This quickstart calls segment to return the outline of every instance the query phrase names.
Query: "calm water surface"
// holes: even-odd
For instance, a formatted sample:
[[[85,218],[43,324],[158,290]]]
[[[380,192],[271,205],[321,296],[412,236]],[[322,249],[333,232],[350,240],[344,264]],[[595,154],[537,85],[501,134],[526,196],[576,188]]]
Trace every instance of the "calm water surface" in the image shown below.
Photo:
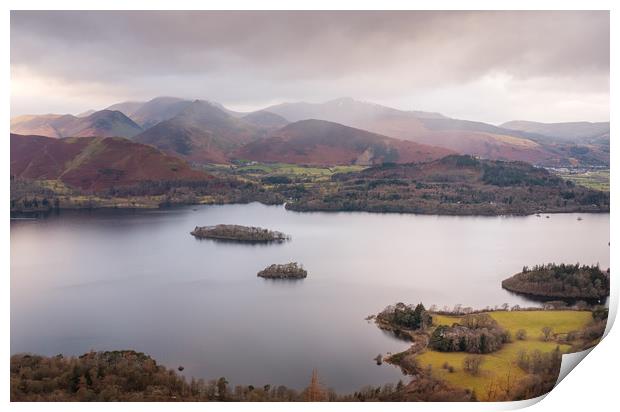
[[[353,391],[364,385],[395,382],[403,376],[397,368],[387,365],[377,366],[372,359],[379,353],[402,351],[409,345],[384,333],[363,318],[397,301],[453,306],[457,303],[478,308],[506,303],[532,306],[539,304],[502,290],[499,282],[524,267],[550,261],[609,265],[609,214],[564,214],[545,217],[462,217],[353,213],[299,213],[286,211],[282,206],[246,205],[204,206],[152,211],[65,212],[42,220],[11,221],[11,353],[80,354],[90,350],[133,349],[145,352],[169,367],[185,366],[184,375],[209,379],[224,376],[233,384],[282,384],[301,389],[308,383],[312,368],[318,369],[322,382],[340,392]],[[195,239],[188,234],[196,225],[231,223],[261,226],[291,234],[292,241],[278,245],[248,245]],[[271,263],[302,262],[310,275],[302,281],[273,281],[257,278],[256,273]]]

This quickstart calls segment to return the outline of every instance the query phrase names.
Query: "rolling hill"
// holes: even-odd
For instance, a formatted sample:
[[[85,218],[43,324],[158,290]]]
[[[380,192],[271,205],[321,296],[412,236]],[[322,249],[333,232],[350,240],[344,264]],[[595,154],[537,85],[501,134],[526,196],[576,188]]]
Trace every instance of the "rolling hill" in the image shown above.
[[[120,111],[106,110],[101,110],[84,117],[79,117],[71,115],[27,115],[21,116],[11,119],[11,133],[26,135],[38,135],[57,138],[70,137],[87,137],[91,136],[108,137],[125,137],[129,138],[139,134],[143,129]]]
[[[232,157],[265,162],[277,162],[320,165],[346,165],[351,164],[368,165],[379,164],[385,162],[396,162],[400,163],[432,160],[450,154],[448,150],[395,139],[328,121],[311,119],[294,122],[276,131],[268,138],[249,143],[233,153]]]
[[[72,187],[91,192],[103,191],[115,187],[130,186],[149,181],[195,181],[209,179],[209,175],[193,169],[183,160],[167,155],[152,147],[116,137],[80,137],[57,139],[41,136],[27,136],[11,134],[10,138],[11,156],[11,176],[15,178],[46,180],[59,180]]]

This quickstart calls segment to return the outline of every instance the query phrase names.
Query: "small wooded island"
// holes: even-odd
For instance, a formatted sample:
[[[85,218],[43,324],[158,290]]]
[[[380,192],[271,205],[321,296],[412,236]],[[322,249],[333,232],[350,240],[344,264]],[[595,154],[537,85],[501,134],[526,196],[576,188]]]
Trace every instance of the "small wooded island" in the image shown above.
[[[296,262],[291,262],[286,264],[273,264],[258,273],[257,276],[260,277],[272,279],[302,279],[307,277],[307,271],[300,265]]]
[[[531,268],[526,267],[520,272],[502,282],[502,287],[508,291],[546,298],[587,299],[603,299],[610,295],[610,283],[609,270],[603,272],[598,265],[594,266],[575,264],[551,264],[537,265]]]
[[[197,238],[202,239],[208,239],[223,240],[245,242],[258,242],[262,243],[275,242],[283,242],[290,239],[290,236],[278,231],[274,231],[263,228],[257,227],[226,224],[219,224],[214,226],[197,227],[190,233]]]

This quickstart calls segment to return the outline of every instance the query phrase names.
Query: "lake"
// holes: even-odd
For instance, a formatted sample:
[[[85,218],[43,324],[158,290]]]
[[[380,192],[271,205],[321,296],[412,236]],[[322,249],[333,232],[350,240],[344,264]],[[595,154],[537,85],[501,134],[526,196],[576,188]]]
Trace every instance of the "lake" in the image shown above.
[[[363,386],[396,382],[403,377],[398,368],[385,364],[378,366],[372,359],[380,353],[403,351],[409,345],[383,332],[364,318],[398,301],[453,307],[456,303],[478,308],[506,303],[527,306],[541,305],[501,289],[501,280],[520,271],[523,266],[551,262],[597,264],[609,268],[609,214],[561,214],[520,217],[468,217],[354,213],[299,213],[287,211],[281,206],[250,205],[196,206],[162,210],[130,211],[63,212],[40,220],[11,220],[11,353],[31,352],[46,355],[77,355],[92,350],[133,349],[147,353],[170,368],[184,365],[184,376],[209,379],[225,376],[232,384],[282,384],[299,389],[307,385],[315,367],[323,383],[339,392],[351,392]],[[229,223],[259,226],[288,233],[293,239],[283,244],[253,245],[194,239],[189,233],[195,226]],[[298,261],[308,270],[308,278],[296,281],[258,279],[257,272],[270,264]]]

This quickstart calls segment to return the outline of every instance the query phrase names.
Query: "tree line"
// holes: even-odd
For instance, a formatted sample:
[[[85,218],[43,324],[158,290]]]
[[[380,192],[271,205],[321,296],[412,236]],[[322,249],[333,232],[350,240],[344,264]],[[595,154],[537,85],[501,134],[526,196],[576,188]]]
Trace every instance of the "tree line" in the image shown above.
[[[464,316],[459,322],[452,325],[453,326],[441,325],[436,327],[431,336],[429,343],[429,347],[435,350],[443,352],[448,352],[489,353],[499,350],[504,344],[510,342],[512,338],[510,332],[501,327],[490,315],[484,313],[480,314],[472,314]]]
[[[12,402],[29,401],[254,401],[413,401],[466,401],[475,400],[470,391],[452,387],[438,379],[422,374],[408,384],[401,381],[380,386],[366,386],[352,393],[339,394],[321,384],[317,372],[313,371],[308,386],[302,390],[297,390],[281,385],[231,385],[225,377],[211,380],[193,379],[188,380],[175,370],[166,368],[144,353],[127,350],[123,351],[90,352],[78,357],[65,357],[61,355],[49,357],[28,354],[12,355],[10,365],[10,394]],[[177,369],[182,372],[183,367]]]
[[[411,330],[424,329],[432,325],[432,317],[421,302],[417,306],[407,305],[401,302],[400,302],[392,306],[389,306],[377,315],[378,320],[386,322],[391,325]]]

